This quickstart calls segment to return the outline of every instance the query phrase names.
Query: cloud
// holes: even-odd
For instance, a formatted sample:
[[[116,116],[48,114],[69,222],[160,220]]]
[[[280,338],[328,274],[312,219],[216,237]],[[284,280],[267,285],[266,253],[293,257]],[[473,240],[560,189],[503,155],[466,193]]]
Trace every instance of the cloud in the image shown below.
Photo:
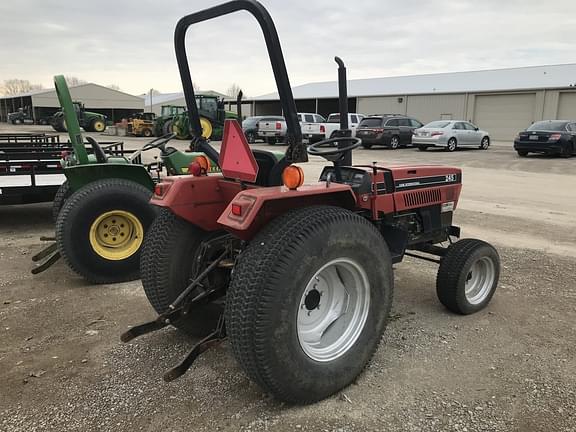
[[[576,1],[562,0],[547,3],[531,0],[502,2],[498,0],[393,1],[362,0],[339,2],[324,0],[268,0],[264,2],[276,23],[292,85],[337,79],[333,55],[340,55],[347,63],[350,78],[359,78],[576,62],[573,48],[576,44]],[[0,79],[20,78],[50,86],[53,74],[74,75],[89,81],[118,84],[124,91],[139,94],[152,87],[167,92],[181,90],[173,46],[173,33],[176,22],[183,15],[217,4],[214,0],[197,0],[193,2],[181,0],[125,2],[101,0],[96,4],[92,2],[21,0],[16,8],[9,2],[0,4],[0,37],[3,43]],[[244,12],[200,24],[190,29],[186,40],[193,78],[201,88],[223,91],[233,83],[238,83],[249,96],[275,91],[275,87],[261,32],[253,19]]]

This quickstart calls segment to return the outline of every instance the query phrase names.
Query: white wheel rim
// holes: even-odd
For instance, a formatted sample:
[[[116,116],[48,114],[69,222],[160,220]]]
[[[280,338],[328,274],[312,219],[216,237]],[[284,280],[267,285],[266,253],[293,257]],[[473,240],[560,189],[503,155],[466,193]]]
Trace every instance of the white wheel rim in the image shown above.
[[[487,148],[489,144],[489,142],[487,138],[484,138],[481,143],[481,144],[483,148]]]
[[[332,361],[348,352],[358,339],[365,325],[368,316],[370,304],[370,286],[366,272],[359,264],[348,258],[338,258],[326,264],[311,278],[302,294],[298,308],[297,321],[297,335],[302,350],[312,359],[319,362],[327,362]]]
[[[496,273],[494,263],[491,258],[486,256],[479,259],[472,264],[466,278],[465,285],[465,295],[468,302],[474,305],[478,304],[484,301],[491,291],[495,278]]]
[[[391,140],[391,147],[395,149],[396,148],[398,147],[399,143],[398,139],[395,137],[394,136]]]
[[[455,149],[456,145],[455,141],[454,140],[450,140],[448,143],[448,147],[451,151]]]

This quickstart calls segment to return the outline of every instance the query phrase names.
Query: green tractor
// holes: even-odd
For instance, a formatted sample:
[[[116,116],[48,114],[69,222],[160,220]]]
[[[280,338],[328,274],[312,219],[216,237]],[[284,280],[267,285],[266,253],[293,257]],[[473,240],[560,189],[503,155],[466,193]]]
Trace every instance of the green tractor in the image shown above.
[[[140,252],[145,233],[156,216],[156,210],[148,202],[164,167],[169,175],[187,174],[189,165],[202,153],[182,152],[165,145],[175,135],[169,134],[156,138],[137,151],[129,152],[111,146],[103,147],[93,137],[86,137],[88,146],[84,143],[76,110],[63,76],[55,76],[54,82],[73,149],[71,154],[63,155],[62,165],[66,179],[57,192],[53,205],[53,215],[55,219],[55,237],[46,239],[55,242],[33,257],[33,261],[43,261],[31,271],[35,274],[44,271],[62,257],[71,269],[92,283],[112,283],[137,279],[139,275]],[[160,161],[146,166],[141,163],[141,153],[152,149],[160,149]],[[218,171],[218,167],[206,158],[199,158],[205,160],[204,170],[208,172]]]
[[[224,121],[227,119],[238,119],[237,113],[229,112],[224,110],[224,102],[215,96],[201,95],[195,97],[202,128],[202,136],[207,139],[220,140],[222,137]],[[172,131],[178,139],[184,140],[191,138],[189,118],[187,112],[175,117],[172,123]]]
[[[77,123],[87,132],[97,132],[99,133],[105,131],[107,118],[105,115],[93,112],[86,111],[83,103],[78,101],[71,102],[77,119]],[[54,130],[61,132],[67,132],[67,119],[63,111],[59,111],[54,114],[50,120],[50,123]]]
[[[168,134],[172,132],[172,123],[175,117],[182,114],[186,111],[186,106],[164,105],[161,108],[161,112],[160,116],[156,117],[154,127],[154,136],[159,137]]]

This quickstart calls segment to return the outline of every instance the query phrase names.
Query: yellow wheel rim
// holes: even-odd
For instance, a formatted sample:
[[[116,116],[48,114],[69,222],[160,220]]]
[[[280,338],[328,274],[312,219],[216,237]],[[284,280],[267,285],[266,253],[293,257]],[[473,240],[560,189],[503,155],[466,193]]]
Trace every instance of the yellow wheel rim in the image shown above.
[[[207,119],[203,117],[200,118],[200,122],[202,129],[202,135],[204,138],[209,139],[213,133],[213,129],[211,123],[208,119]]]
[[[129,212],[121,210],[113,210],[102,214],[93,222],[90,228],[89,237],[90,243],[94,251],[101,257],[109,260],[116,261],[123,260],[128,258],[138,251],[142,244],[144,235],[143,227],[140,221],[136,216]]]
[[[93,126],[95,131],[97,132],[101,132],[105,130],[105,124],[103,121],[99,120],[98,120],[94,122]]]
[[[188,137],[188,135],[186,135],[182,132],[178,122],[174,122],[172,125],[172,131],[176,136],[177,139],[187,139]]]

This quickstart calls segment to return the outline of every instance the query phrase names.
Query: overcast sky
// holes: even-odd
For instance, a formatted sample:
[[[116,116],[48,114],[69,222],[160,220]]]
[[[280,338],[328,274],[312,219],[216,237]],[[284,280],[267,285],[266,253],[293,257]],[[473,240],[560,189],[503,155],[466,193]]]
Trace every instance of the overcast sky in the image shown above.
[[[263,0],[276,23],[292,85],[336,79],[336,66],[332,59],[335,54],[341,56],[347,64],[350,79],[576,62],[576,0],[488,0],[402,1],[357,0],[349,1],[321,0]],[[219,3],[214,0],[65,1],[20,0],[0,2],[0,79],[19,78],[51,87],[53,74],[71,75],[104,85],[115,84],[128,93],[140,94],[153,87],[165,93],[181,91],[173,47],[173,33],[176,22],[182,16]],[[233,83],[238,83],[251,97],[276,90],[261,33],[254,19],[244,11],[197,25],[188,32],[188,50],[194,82],[203,90],[211,89],[223,92]]]

